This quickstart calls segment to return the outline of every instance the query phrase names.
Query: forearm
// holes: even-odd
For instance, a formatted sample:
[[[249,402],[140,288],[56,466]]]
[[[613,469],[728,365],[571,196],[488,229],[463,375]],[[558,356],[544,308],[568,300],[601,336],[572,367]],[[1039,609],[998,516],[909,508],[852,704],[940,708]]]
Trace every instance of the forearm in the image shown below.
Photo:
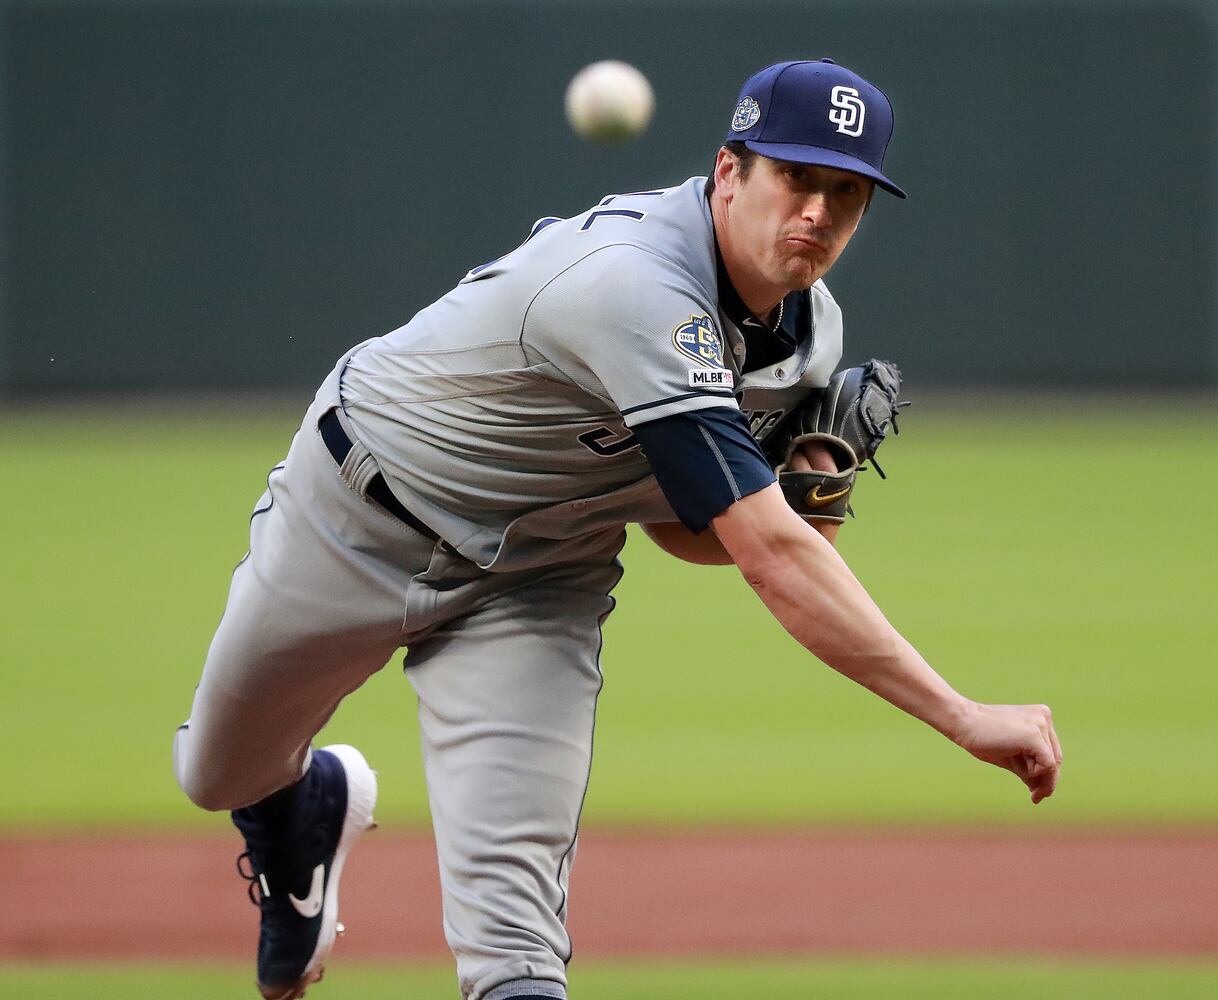
[[[739,509],[730,525],[717,518],[715,527],[728,552],[735,550],[740,571],[773,615],[796,640],[823,661],[886,700],[953,739],[973,703],[953,690],[891,625],[832,546],[815,531],[810,531],[783,503],[781,511],[760,496],[749,511],[748,498],[733,507]],[[767,530],[759,531],[749,520],[764,520]],[[744,534],[761,544],[740,544]]]
[[[1033,805],[1054,794],[1063,756],[1050,711],[1046,705],[982,705],[960,695],[930,667],[917,651],[893,628],[831,545],[788,508],[779,485],[774,484],[733,504],[712,522],[719,540],[776,619],[808,650],[848,677],[947,736],[978,759],[1013,772],[1030,789]]]
[[[745,577],[778,621],[805,647],[830,666],[911,715],[949,736],[959,731],[967,703],[890,624],[835,550],[815,533],[804,530],[801,539],[785,555],[776,554],[770,567]]]

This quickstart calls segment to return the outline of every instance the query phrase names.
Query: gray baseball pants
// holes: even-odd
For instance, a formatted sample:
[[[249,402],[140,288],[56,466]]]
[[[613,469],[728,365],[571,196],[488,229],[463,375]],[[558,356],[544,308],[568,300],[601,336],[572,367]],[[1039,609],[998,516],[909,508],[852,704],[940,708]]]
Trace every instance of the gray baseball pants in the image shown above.
[[[565,998],[565,966],[572,951],[565,927],[568,881],[591,760],[602,624],[614,605],[609,593],[622,574],[616,555],[624,536],[593,560],[519,572],[491,574],[405,524],[359,492],[373,466],[339,410],[345,431],[356,444],[340,469],[321,439],[316,423],[338,404],[339,366],[319,391],[283,463],[274,469],[251,519],[250,551],[234,572],[226,609],[208,653],[188,723],[176,733],[174,769],[185,794],[206,810],[228,810],[248,805],[297,780],[308,767],[311,741],[343,700],[403,647],[409,647],[406,672],[418,695],[421,736],[442,887],[445,934],[456,959],[462,996],[470,1000],[501,1000],[526,993]]]

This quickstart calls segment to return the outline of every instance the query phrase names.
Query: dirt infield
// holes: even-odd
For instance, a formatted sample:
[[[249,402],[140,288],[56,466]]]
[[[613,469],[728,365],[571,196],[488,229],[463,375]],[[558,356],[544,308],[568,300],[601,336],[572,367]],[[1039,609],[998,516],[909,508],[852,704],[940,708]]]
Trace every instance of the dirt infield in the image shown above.
[[[914,833],[833,830],[797,832],[586,833],[572,880],[571,927],[580,955],[803,954],[828,953],[963,954],[1218,955],[1218,832],[1165,835]],[[232,869],[239,844],[235,838],[99,837],[88,839],[0,838],[9,873],[0,907],[0,959],[139,958],[211,959],[252,955],[257,917]],[[387,959],[443,956],[438,881],[430,837],[377,831],[353,855],[344,878],[342,955]]]

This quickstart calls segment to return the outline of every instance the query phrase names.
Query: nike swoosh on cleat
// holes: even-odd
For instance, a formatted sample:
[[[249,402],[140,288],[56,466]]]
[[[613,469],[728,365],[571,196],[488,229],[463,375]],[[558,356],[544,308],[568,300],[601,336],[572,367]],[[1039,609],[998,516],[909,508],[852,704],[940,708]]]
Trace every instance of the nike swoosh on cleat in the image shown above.
[[[288,897],[293,908],[304,918],[312,918],[318,915],[321,911],[323,903],[325,868],[324,863],[316,866],[313,871],[309,893],[304,899],[300,899],[293,894],[289,892]]]

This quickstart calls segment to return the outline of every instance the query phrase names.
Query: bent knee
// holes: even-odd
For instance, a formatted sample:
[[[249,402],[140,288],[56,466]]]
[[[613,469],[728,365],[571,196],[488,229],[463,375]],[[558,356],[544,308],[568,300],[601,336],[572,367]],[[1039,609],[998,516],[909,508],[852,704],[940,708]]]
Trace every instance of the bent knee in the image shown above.
[[[202,809],[212,812],[230,811],[239,807],[235,799],[225,793],[225,789],[209,785],[180,782],[182,789],[193,804]]]
[[[188,732],[184,726],[174,735],[173,760],[175,776],[180,787],[193,804],[202,809],[214,812],[227,811],[245,806],[261,797],[248,787],[248,781],[242,780],[241,774],[201,758],[200,754],[194,752]]]
[[[193,804],[202,809],[213,812],[229,811],[248,804],[248,800],[243,800],[242,790],[221,775],[206,772],[199,768],[186,768],[177,770],[178,784]]]
[[[228,812],[249,804],[261,797],[243,793],[226,782],[210,781],[195,775],[178,776],[178,784],[189,799],[201,809],[205,809],[209,812]]]
[[[309,766],[309,743],[281,757],[246,745],[236,747],[224,745],[216,740],[202,740],[185,725],[176,732],[173,748],[173,767],[178,784],[189,799],[199,808],[215,812],[244,808],[297,781]]]

